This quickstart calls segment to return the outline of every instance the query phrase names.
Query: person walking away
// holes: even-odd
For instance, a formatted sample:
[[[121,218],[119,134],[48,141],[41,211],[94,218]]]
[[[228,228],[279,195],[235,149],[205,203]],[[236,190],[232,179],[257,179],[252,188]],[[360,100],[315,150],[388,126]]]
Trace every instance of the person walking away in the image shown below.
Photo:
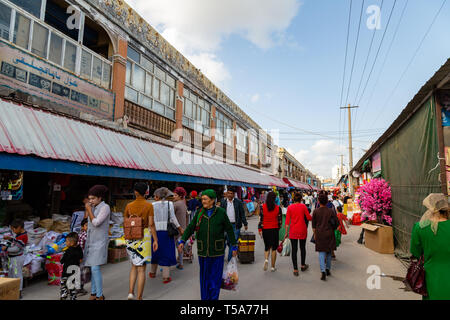
[[[321,193],[318,198],[320,207],[314,210],[312,220],[312,225],[315,242],[316,252],[319,252],[319,260],[321,272],[322,273],[321,280],[326,280],[326,277],[331,275],[331,269],[332,251],[336,249],[336,241],[334,231],[330,224],[330,220],[334,214],[333,210],[327,207],[328,199],[327,194]]]
[[[188,216],[187,215],[187,208],[186,204],[185,197],[187,193],[183,187],[178,187],[173,191],[174,195],[174,207],[175,215],[182,229],[185,230],[187,225]],[[178,254],[178,263],[176,267],[177,269],[182,270],[183,268],[183,260],[184,252]],[[181,235],[179,235],[176,240],[177,242],[181,239]]]
[[[339,222],[339,226],[335,231],[336,244],[336,248],[340,247],[342,236],[347,234],[346,227],[347,225],[347,229],[349,226],[347,217],[342,213],[343,209],[342,206],[338,206],[340,207],[337,207],[337,217]],[[332,259],[336,259],[335,253],[333,250],[332,255]]]
[[[271,272],[277,271],[275,266],[277,255],[277,248],[279,244],[279,230],[282,225],[282,212],[281,207],[275,204],[276,194],[272,191],[267,194],[266,201],[263,205],[258,226],[259,235],[263,238],[265,248],[264,252],[265,260],[263,270],[266,271],[268,270],[269,255],[271,255]]]
[[[305,193],[303,197],[303,200],[305,205],[310,212],[311,210],[311,202],[312,202],[310,197],[308,193]],[[294,203],[296,202],[295,199],[295,194],[294,197]]]
[[[81,277],[81,282],[80,284],[81,286],[77,293],[77,295],[83,296],[84,295],[88,292],[84,289],[84,285],[88,282],[88,278],[90,275],[90,268],[85,266],[84,260],[80,265]],[[81,227],[80,232],[78,235],[78,244],[83,251],[84,252],[87,237],[88,219],[86,218],[81,221]]]
[[[220,206],[225,209],[228,217],[233,227],[235,234],[235,238],[237,242],[238,238],[239,240],[240,230],[244,224],[246,230],[248,230],[248,224],[245,216],[245,212],[242,201],[236,198],[235,197],[235,189],[232,187],[227,187],[226,198],[222,199]],[[227,239],[227,245],[229,249],[228,254],[228,261],[230,261],[232,257],[232,252],[231,248],[232,244],[230,240],[231,239]]]
[[[194,190],[195,191],[191,191],[190,196],[191,199],[188,201],[187,206],[189,214],[189,224],[193,217],[193,216],[198,209],[202,207],[202,205],[200,201],[197,198],[198,193]]]
[[[100,266],[107,263],[108,248],[109,242],[109,234],[110,206],[104,202],[108,189],[103,185],[95,185],[88,192],[89,201],[85,206],[88,218],[88,224],[87,237],[85,247],[85,265],[91,268],[91,295],[90,300],[105,300],[103,293],[103,282],[101,270]]]
[[[152,250],[151,269],[149,276],[151,278],[155,278],[158,265],[162,267],[163,284],[171,283],[170,271],[170,267],[176,265],[175,248],[175,241],[173,237],[169,237],[167,229],[168,225],[168,220],[176,226],[180,234],[184,233],[175,215],[173,203],[165,199],[174,195],[166,186],[155,190],[154,194],[155,202],[153,202],[154,212],[154,218],[158,242],[158,250]]]
[[[303,273],[310,266],[306,264],[306,250],[307,228],[306,220],[311,222],[312,218],[305,204],[301,203],[302,197],[301,193],[296,193],[294,196],[294,203],[289,206],[287,210],[285,225],[286,230],[285,237],[290,239],[292,248],[292,259],[294,271],[294,276],[299,276],[297,260],[297,250],[300,245],[301,259],[301,269]]]
[[[67,235],[66,240],[66,248],[60,262],[63,266],[63,269],[60,287],[60,300],[67,300],[68,297],[71,300],[76,300],[77,294],[77,288],[69,288],[67,282],[69,278],[73,273],[68,270],[70,266],[80,266],[83,258],[83,252],[82,248],[78,245],[78,235],[76,232],[72,232]]]
[[[142,218],[143,226],[143,238],[134,240],[126,240],[126,246],[128,255],[131,263],[131,267],[129,277],[129,287],[128,300],[134,300],[135,298],[134,292],[136,281],[138,282],[137,295],[137,300],[142,300],[146,277],[146,267],[150,260],[152,249],[152,247],[155,252],[158,248],[158,238],[155,226],[153,205],[146,201],[145,197],[148,187],[146,183],[141,182],[137,182],[134,187],[135,200],[127,205],[124,212],[124,218],[129,218],[133,216]],[[153,244],[151,241],[150,233],[153,238]]]
[[[15,235],[14,237],[5,236],[3,240],[6,240],[6,244],[1,250],[6,251],[8,258],[8,278],[20,278],[20,299],[22,298],[23,282],[23,276],[22,271],[24,263],[24,251],[26,246],[28,242],[28,237],[27,233],[24,228],[24,221],[19,219],[14,219],[11,224],[10,228]]]
[[[217,197],[214,190],[209,189],[202,192],[202,208],[197,211],[193,219],[187,227],[181,239],[178,243],[178,250],[182,252],[185,243],[194,232],[196,233],[197,248],[200,267],[200,278],[201,300],[218,300],[220,292],[224,264],[225,246],[225,233],[232,244],[232,256],[236,258],[237,252],[237,244],[233,227],[224,208],[215,206],[215,202]]]
[[[425,300],[450,300],[450,226],[448,197],[443,194],[435,194],[428,195],[423,201],[423,204],[427,209],[419,222],[414,225],[412,232],[410,251],[412,255],[418,259],[423,256],[424,260],[425,278],[428,296],[422,298]]]

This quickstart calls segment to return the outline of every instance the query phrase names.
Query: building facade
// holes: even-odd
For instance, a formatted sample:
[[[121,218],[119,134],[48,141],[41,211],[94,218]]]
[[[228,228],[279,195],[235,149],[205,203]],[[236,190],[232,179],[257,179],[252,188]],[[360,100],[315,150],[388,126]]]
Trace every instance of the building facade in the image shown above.
[[[154,141],[167,145],[182,144],[186,150],[211,156],[222,161],[275,175],[276,152],[271,136],[261,128],[203,74],[175,49],[149,24],[122,0],[0,0],[0,95],[68,116],[110,126],[118,124],[136,134],[144,135]]]

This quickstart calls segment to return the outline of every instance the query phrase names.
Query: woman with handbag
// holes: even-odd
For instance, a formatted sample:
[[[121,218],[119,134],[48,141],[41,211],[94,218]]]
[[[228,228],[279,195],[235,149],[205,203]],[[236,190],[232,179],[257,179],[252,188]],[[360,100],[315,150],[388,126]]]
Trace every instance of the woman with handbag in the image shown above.
[[[282,224],[282,210],[280,206],[276,205],[275,201],[276,199],[276,194],[272,191],[267,194],[266,201],[263,206],[262,212],[260,215],[260,221],[258,227],[259,235],[263,238],[265,247],[265,253],[264,251],[265,260],[263,269],[265,272],[268,268],[270,250],[272,250],[271,255],[271,270],[272,272],[276,271],[275,265],[276,261],[277,254],[277,250],[279,239],[279,230]]]
[[[326,280],[326,277],[331,275],[330,271],[331,269],[332,251],[336,250],[335,227],[338,228],[338,221],[336,215],[333,210],[327,207],[328,201],[328,197],[326,193],[320,193],[318,198],[320,207],[314,210],[312,221],[312,227],[314,235],[316,250],[319,254],[319,262],[322,275],[321,280]]]
[[[197,211],[178,244],[178,249],[181,253],[184,248],[184,244],[195,231],[196,235],[197,246],[200,268],[200,278],[201,300],[218,300],[221,288],[224,263],[225,247],[225,234],[227,234],[232,245],[232,256],[236,257],[237,251],[235,235],[233,227],[228,217],[225,209],[215,206],[215,202],[217,197],[214,190],[209,189],[202,192],[202,203],[203,207]]]
[[[153,202],[154,214],[154,219],[158,242],[158,250],[152,250],[151,269],[149,276],[151,278],[155,278],[158,265],[162,267],[163,284],[171,283],[170,270],[170,266],[176,265],[175,249],[174,230],[178,230],[179,234],[183,235],[183,231],[177,220],[174,210],[174,204],[170,201],[165,199],[174,195],[166,186],[155,190],[154,194],[155,202]]]
[[[423,204],[428,209],[422,217],[420,221],[414,225],[412,232],[410,252],[416,259],[423,258],[423,265],[419,269],[424,270],[425,276],[425,282],[419,289],[417,284],[410,280],[408,284],[412,287],[413,291],[419,293],[428,294],[423,296],[423,300],[450,300],[450,226],[448,197],[443,194],[431,194],[424,199]],[[415,270],[410,269],[407,276],[407,280],[416,279],[411,273]]]
[[[301,203],[302,199],[301,193],[296,193],[294,196],[294,204],[290,205],[287,210],[285,225],[286,230],[285,234],[285,238],[289,237],[292,247],[292,259],[294,271],[294,276],[299,276],[297,261],[297,249],[300,244],[301,260],[301,271],[303,272],[307,270],[309,266],[306,263],[306,255],[307,221],[313,220],[305,204]]]
[[[146,265],[150,262],[152,247],[155,252],[158,248],[158,241],[157,234],[154,222],[154,214],[153,205],[149,203],[145,200],[145,195],[148,188],[147,184],[142,182],[136,182],[134,189],[136,200],[128,204],[125,209],[124,216],[125,237],[127,246],[127,250],[131,263],[131,268],[129,278],[129,289],[128,300],[135,300],[134,291],[136,280],[138,281],[138,292],[137,299],[142,300],[143,293],[146,275]],[[151,242],[150,233],[153,238],[153,243]]]

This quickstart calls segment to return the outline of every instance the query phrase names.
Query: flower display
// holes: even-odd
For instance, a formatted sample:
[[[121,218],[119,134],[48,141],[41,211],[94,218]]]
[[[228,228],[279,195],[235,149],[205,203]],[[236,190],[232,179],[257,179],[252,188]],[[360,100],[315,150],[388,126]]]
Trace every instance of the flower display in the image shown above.
[[[377,178],[360,187],[360,195],[358,203],[362,211],[362,220],[371,220],[390,225],[392,225],[392,218],[390,214],[390,211],[392,207],[392,198],[391,189],[388,183],[383,178]]]

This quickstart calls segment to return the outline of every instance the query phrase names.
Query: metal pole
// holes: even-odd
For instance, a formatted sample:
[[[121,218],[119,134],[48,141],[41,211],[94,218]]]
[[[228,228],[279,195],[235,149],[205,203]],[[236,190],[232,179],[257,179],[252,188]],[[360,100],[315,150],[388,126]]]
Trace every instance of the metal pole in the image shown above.
[[[348,120],[349,140],[349,167],[350,169],[353,168],[353,162],[352,143],[351,124],[351,108],[349,103],[348,108]],[[351,194],[352,198],[354,195],[353,184],[353,180],[351,175],[349,175],[350,194]]]

